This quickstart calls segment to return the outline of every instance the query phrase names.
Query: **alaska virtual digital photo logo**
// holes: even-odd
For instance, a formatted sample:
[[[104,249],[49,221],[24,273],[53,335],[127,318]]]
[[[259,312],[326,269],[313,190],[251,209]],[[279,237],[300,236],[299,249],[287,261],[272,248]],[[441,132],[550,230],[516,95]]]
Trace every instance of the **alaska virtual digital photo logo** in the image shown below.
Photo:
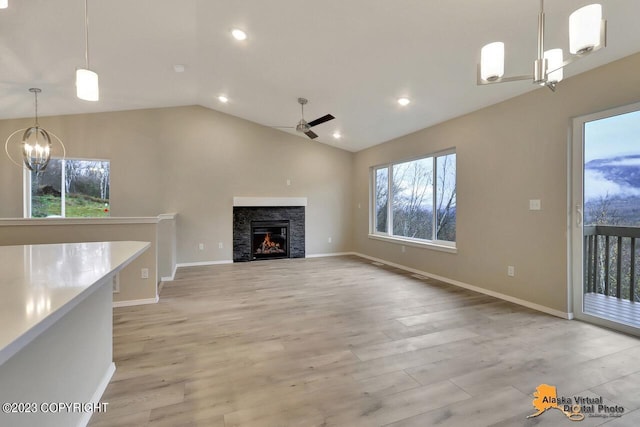
[[[526,417],[530,418],[538,417],[549,409],[555,409],[561,411],[570,421],[581,421],[585,419],[585,416],[605,418],[610,417],[621,417],[624,413],[624,407],[617,405],[613,406],[605,405],[602,397],[586,397],[582,396],[566,397],[562,396],[558,398],[556,386],[541,384],[535,390],[532,403],[537,412]]]

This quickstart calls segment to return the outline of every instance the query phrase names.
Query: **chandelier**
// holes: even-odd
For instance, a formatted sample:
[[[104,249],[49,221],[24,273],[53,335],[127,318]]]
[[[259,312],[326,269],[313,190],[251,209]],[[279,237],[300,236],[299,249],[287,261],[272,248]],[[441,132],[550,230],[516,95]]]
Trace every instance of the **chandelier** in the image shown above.
[[[38,94],[42,92],[40,88],[30,88],[29,91],[35,95],[35,122],[33,126],[17,130],[10,135],[5,142],[5,151],[9,159],[15,164],[37,173],[43,172],[46,168],[51,158],[52,146],[52,136],[62,148],[62,158],[66,155],[64,145],[60,139],[54,134],[47,131],[38,124]],[[22,164],[11,155],[10,148],[13,145],[20,146],[22,160]],[[22,141],[12,144],[12,138],[23,131]]]
[[[563,79],[563,68],[576,60],[600,49],[606,47],[606,21],[602,20],[602,8],[600,4],[593,4],[585,6],[573,12],[569,18],[570,56],[565,60],[562,49],[544,50],[545,27],[544,0],[540,0],[540,10],[538,18],[537,58],[534,62],[533,74],[508,77],[504,77],[504,68],[505,46],[503,42],[495,42],[487,44],[482,48],[477,80],[478,85],[483,85],[523,80],[533,80],[533,83],[548,87],[554,92],[557,84]]]

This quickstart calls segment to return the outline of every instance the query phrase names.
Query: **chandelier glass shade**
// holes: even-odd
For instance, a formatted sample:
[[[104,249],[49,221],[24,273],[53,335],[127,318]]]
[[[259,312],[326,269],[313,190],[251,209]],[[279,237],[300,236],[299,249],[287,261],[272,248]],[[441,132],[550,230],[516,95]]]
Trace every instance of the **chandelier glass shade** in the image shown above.
[[[35,122],[33,126],[14,131],[5,141],[5,151],[8,157],[13,163],[30,171],[38,173],[45,171],[46,168],[50,161],[53,149],[52,141],[56,141],[61,148],[61,157],[64,158],[66,153],[64,145],[60,139],[54,134],[49,132],[40,126],[38,122],[38,109],[37,96],[42,90],[38,88],[32,88],[28,90],[35,94]],[[22,133],[22,139],[16,141],[14,137]],[[19,147],[19,156],[17,153],[17,147]],[[21,157],[23,161],[16,160]]]
[[[563,50],[558,48],[554,49],[548,50],[544,52],[544,57],[547,61],[547,70],[548,68],[547,78],[548,82],[557,83],[563,80]]]
[[[492,42],[482,47],[477,82],[480,85],[522,80],[532,80],[536,84],[546,86],[555,91],[556,84],[562,80],[564,67],[587,54],[594,52],[606,46],[606,21],[602,21],[602,6],[598,4],[592,4],[581,8],[572,13],[569,18],[569,43],[571,56],[565,60],[562,49],[544,50],[545,28],[544,0],[540,0],[540,11],[538,19],[538,54],[534,64],[532,75],[522,75],[510,77],[504,77],[505,44],[501,42]]]
[[[600,26],[602,19],[602,6],[599,4],[593,4],[583,7],[577,10],[570,15],[569,22],[570,44],[570,53],[580,55],[591,51],[599,46],[600,42]]]
[[[494,81],[500,78],[504,75],[504,42],[493,42],[484,46],[481,51],[481,78],[489,82]]]

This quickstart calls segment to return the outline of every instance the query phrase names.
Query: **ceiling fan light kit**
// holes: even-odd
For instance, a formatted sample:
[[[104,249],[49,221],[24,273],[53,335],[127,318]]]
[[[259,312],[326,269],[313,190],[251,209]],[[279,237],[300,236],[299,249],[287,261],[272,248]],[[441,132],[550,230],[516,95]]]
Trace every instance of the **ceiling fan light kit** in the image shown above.
[[[503,42],[495,42],[487,44],[482,48],[477,80],[478,85],[483,85],[523,80],[531,80],[536,84],[549,87],[554,92],[558,82],[562,81],[564,67],[584,56],[600,49],[606,47],[606,22],[602,18],[602,6],[598,4],[587,5],[573,12],[569,18],[570,52],[572,56],[565,60],[561,49],[544,50],[545,26],[544,0],[540,0],[540,10],[538,18],[538,50],[532,75],[522,75],[510,77],[504,77],[504,70],[505,46]]]

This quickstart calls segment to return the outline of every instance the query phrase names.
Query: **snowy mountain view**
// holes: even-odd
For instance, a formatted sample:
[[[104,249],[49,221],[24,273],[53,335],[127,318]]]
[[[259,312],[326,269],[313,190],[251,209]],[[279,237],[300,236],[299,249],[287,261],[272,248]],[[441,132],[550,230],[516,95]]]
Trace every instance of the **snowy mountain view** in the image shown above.
[[[633,112],[585,123],[584,168],[584,204],[585,224],[599,224],[629,226],[640,226],[640,111]]]

